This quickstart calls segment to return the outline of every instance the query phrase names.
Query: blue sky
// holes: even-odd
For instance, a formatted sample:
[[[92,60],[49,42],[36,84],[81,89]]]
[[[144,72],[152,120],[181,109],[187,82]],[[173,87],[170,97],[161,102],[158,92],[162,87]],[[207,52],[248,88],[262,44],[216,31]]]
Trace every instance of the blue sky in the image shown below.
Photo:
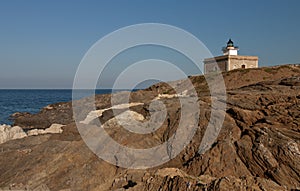
[[[194,35],[206,45],[213,55],[221,55],[221,48],[230,37],[240,48],[240,54],[251,55],[259,55],[259,65],[265,66],[289,63],[300,63],[299,45],[300,41],[300,10],[300,0],[289,0],[285,1],[271,0],[260,1],[256,0],[246,1],[221,0],[217,1],[160,1],[156,0],[150,1],[143,0],[79,1],[71,1],[63,0],[57,1],[35,0],[1,0],[0,5],[0,88],[71,88],[76,70],[83,56],[92,45],[102,37],[120,28],[130,25],[142,23],[162,23],[176,26],[185,30]],[[102,87],[110,88],[108,83]]]

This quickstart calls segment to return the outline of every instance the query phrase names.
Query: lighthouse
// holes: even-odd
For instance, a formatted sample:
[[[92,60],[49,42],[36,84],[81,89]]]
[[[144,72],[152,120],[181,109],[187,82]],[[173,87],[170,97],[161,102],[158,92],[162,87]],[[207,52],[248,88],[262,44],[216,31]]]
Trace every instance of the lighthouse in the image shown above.
[[[223,54],[224,55],[238,55],[238,47],[236,46],[234,46],[234,44],[232,40],[230,38],[228,42],[227,41],[227,46],[222,48]]]
[[[211,58],[208,58],[204,59],[204,67],[205,73],[215,72],[217,71],[226,72],[231,70],[238,69],[257,68],[258,66],[258,57],[256,56],[252,56],[238,55],[238,53],[239,47],[234,45],[233,40],[229,39],[226,46],[222,48],[223,55]]]

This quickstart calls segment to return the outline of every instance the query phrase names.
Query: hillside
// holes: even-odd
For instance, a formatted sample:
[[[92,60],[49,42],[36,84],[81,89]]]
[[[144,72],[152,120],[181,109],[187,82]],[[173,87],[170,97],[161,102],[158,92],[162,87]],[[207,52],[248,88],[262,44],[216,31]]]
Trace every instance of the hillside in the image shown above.
[[[127,169],[110,164],[99,158],[87,147],[80,135],[72,117],[72,103],[59,103],[46,106],[38,114],[18,113],[14,115],[14,126],[20,126],[28,135],[23,138],[6,141],[0,145],[0,190],[15,189],[40,190],[162,190],[295,190],[300,188],[300,65],[283,65],[281,66],[231,71],[223,74],[227,92],[225,119],[221,130],[213,144],[204,152],[199,154],[198,149],[209,121],[209,115],[217,108],[212,108],[210,94],[204,76],[194,76],[188,77],[194,85],[198,95],[197,102],[200,108],[198,129],[190,142],[180,154],[168,162],[157,167],[141,170]],[[108,134],[119,143],[134,148],[150,148],[163,143],[175,134],[181,120],[191,121],[195,115],[188,115],[182,120],[180,114],[181,108],[178,96],[174,95],[174,91],[167,83],[158,83],[146,89],[131,93],[130,98],[130,112],[122,107],[116,108],[117,115],[128,125],[134,127],[134,123],[127,118],[126,114],[132,114],[141,121],[148,121],[151,115],[159,114],[160,108],[153,106],[152,101],[156,99],[164,103],[168,112],[160,128],[153,132],[145,135],[133,133],[125,129],[117,122],[112,110],[110,101],[111,95],[97,95],[95,106],[102,113],[96,118],[88,118],[91,114],[92,108],[90,104],[91,98],[80,99],[76,104],[81,105],[79,118],[84,121],[81,128],[94,128],[99,120]],[[49,131],[52,124],[63,124],[62,131]],[[176,86],[186,83],[186,79],[170,83]],[[120,93],[119,105],[125,103]],[[29,136],[28,132],[33,130],[37,133]],[[185,97],[189,97],[189,89],[187,89]],[[48,128],[47,132],[39,133],[43,130]],[[159,124],[158,118],[153,124]]]

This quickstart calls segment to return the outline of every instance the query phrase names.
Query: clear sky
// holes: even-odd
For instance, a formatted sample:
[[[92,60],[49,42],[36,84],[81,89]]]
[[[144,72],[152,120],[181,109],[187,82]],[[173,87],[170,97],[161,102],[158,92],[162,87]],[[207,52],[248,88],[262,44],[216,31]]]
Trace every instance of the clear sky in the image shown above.
[[[189,32],[201,40],[209,49],[213,55],[220,55],[222,48],[230,37],[240,48],[240,54],[260,56],[259,65],[264,66],[292,63],[300,63],[300,10],[300,0],[266,0],[236,1],[232,0],[208,1],[196,1],[140,0],[81,1],[57,0],[50,1],[42,0],[1,0],[0,5],[0,88],[71,88],[76,70],[83,56],[90,47],[103,36],[120,28],[130,25],[142,23],[162,23],[176,26]]]

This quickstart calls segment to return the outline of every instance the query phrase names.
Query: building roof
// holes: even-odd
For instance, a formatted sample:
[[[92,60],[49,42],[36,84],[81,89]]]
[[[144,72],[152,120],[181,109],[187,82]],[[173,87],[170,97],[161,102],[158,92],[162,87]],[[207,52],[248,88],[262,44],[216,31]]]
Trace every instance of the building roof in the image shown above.
[[[241,60],[258,60],[258,57],[256,56],[239,55],[238,55],[224,55],[215,57],[211,58],[208,58],[204,59],[204,63],[210,63],[222,60],[234,59]]]

